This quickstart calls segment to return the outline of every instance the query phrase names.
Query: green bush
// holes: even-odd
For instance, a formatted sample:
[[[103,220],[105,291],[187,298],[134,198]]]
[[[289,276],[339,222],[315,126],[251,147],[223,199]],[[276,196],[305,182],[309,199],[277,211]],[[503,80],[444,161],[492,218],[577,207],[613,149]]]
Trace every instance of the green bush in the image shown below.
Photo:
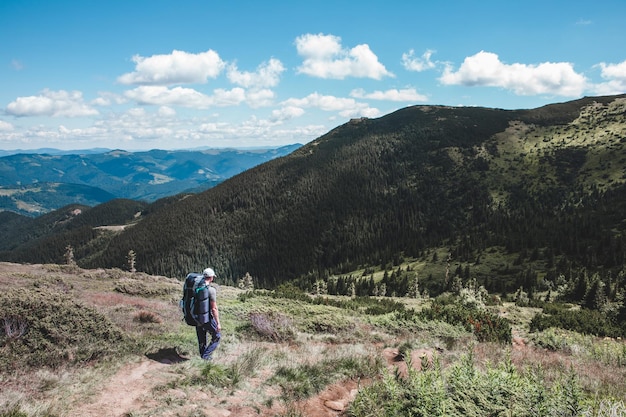
[[[77,363],[95,359],[120,351],[123,347],[124,335],[107,317],[93,308],[85,306],[66,294],[40,289],[12,289],[0,295],[0,371],[30,367],[56,367],[66,363]]]
[[[117,281],[115,285],[115,291],[124,294],[135,296],[139,296],[151,298],[158,297],[167,296],[183,287],[180,285],[167,282],[161,282],[151,276],[147,276],[143,274],[136,274],[141,277],[136,279],[125,277]]]
[[[619,339],[600,339],[591,335],[585,335],[572,331],[554,328],[550,328],[533,334],[532,341],[539,346],[554,351],[562,351],[570,354],[575,352],[577,356],[593,360],[611,366],[622,367],[626,367],[626,345]]]
[[[436,320],[443,321],[450,324],[461,324],[468,331],[473,332],[479,341],[509,343],[512,341],[511,325],[508,320],[493,314],[486,310],[473,308],[458,304],[445,304],[435,301],[430,308],[422,310],[418,315],[425,320]]]
[[[396,311],[402,311],[406,308],[404,304],[388,298],[378,298],[366,296],[339,299],[324,297],[313,297],[307,294],[291,283],[279,285],[279,287],[270,294],[275,298],[281,298],[295,300],[317,305],[327,305],[348,310],[361,311],[369,315],[381,315]],[[238,298],[242,301],[253,297],[256,292],[248,292],[243,295]]]
[[[626,336],[626,330],[624,326],[621,327],[607,318],[605,314],[597,310],[579,309],[579,310],[555,308],[549,309],[544,308],[544,313],[537,313],[530,321],[530,332],[541,331],[553,327],[569,330],[588,335],[595,335],[601,337],[622,337]],[[552,314],[543,314],[548,311]]]
[[[563,374],[553,383],[547,382],[540,373],[530,370],[520,372],[507,360],[493,366],[488,366],[485,371],[477,370],[471,354],[463,357],[462,361],[443,371],[436,357],[430,368],[417,371],[409,367],[409,375],[405,378],[388,373],[380,380],[360,390],[350,407],[348,415],[353,417],[408,416],[540,416],[578,416],[582,410],[582,391],[574,373]]]

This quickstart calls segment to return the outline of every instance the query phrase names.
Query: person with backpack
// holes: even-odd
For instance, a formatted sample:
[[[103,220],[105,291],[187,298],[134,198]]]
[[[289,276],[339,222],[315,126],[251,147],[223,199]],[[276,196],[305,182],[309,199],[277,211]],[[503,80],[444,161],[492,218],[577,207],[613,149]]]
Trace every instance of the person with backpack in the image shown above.
[[[195,326],[197,336],[199,352],[202,359],[211,360],[213,353],[218,346],[221,338],[221,328],[217,303],[217,298],[216,289],[210,285],[217,276],[212,268],[206,268],[202,274],[192,273],[187,275],[183,289],[183,298],[181,301],[181,306],[184,316],[184,320],[188,325]]]
[[[210,285],[217,276],[212,268],[207,268],[203,271],[203,275],[207,284],[210,316],[208,323],[196,326],[196,330],[198,341],[200,356],[206,360],[212,360],[212,354],[218,346],[221,338],[221,327],[219,319],[219,313],[217,303],[217,293],[216,288]],[[207,340],[209,335],[211,336],[210,342]]]

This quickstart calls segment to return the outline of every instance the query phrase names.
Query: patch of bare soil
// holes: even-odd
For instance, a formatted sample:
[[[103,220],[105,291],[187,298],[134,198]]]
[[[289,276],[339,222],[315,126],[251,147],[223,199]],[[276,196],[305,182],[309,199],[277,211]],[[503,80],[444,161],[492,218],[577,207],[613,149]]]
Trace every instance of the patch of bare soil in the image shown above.
[[[122,417],[137,413],[141,415],[149,415],[160,406],[153,389],[164,385],[172,376],[168,371],[168,366],[186,360],[177,355],[175,351],[163,350],[137,362],[126,364],[102,386],[99,392],[92,399],[73,407],[65,416],[70,417],[96,416],[101,417]],[[250,405],[247,392],[240,390],[230,393],[226,399],[217,399],[208,392],[199,391],[193,400],[187,399],[185,394],[180,393],[180,397],[185,404],[171,415],[192,415],[196,411],[204,415],[227,417],[267,417],[279,415],[291,411],[297,411],[308,417],[335,417],[344,416],[347,409],[358,393],[359,388],[369,384],[371,380],[347,380],[332,384],[319,394],[304,401],[288,404],[276,401],[270,406]],[[386,349],[382,354],[387,358],[389,367],[398,367],[406,373],[406,362],[396,360],[397,351]],[[412,353],[418,368],[425,351],[420,350]],[[256,389],[263,384],[264,378],[258,378],[250,389]]]
[[[125,416],[132,410],[139,410],[150,403],[150,393],[153,388],[165,380],[160,371],[168,364],[153,360],[145,359],[137,363],[127,364],[104,386],[93,402],[84,403],[67,414],[68,417],[98,416],[105,417],[112,417]]]
[[[350,381],[334,384],[318,395],[306,401],[304,407],[305,415],[316,417],[329,417],[342,416],[356,396],[360,385],[368,381]]]
[[[126,364],[103,386],[93,400],[77,406],[67,413],[67,417],[97,416],[102,417],[122,417],[137,413],[148,413],[158,407],[159,403],[154,397],[154,388],[163,385],[171,377],[167,372],[167,366],[185,359],[176,356],[159,354],[151,359],[147,358],[135,363]],[[233,391],[223,403],[206,392],[198,392],[196,397],[183,406],[184,412],[190,415],[196,410],[201,411],[203,415],[227,417],[268,417],[287,412],[288,408],[300,412],[308,417],[334,417],[343,416],[349,405],[355,398],[360,386],[366,385],[370,382],[349,380],[333,384],[319,394],[305,401],[287,405],[277,402],[269,407],[247,405],[248,392],[242,391]],[[263,384],[260,379],[257,384]],[[182,410],[178,409],[177,416]]]

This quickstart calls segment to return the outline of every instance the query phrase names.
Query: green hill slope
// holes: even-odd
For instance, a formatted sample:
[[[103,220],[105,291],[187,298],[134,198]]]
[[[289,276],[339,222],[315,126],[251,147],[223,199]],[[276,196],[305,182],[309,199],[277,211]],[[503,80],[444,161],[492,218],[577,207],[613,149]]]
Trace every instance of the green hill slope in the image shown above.
[[[201,194],[173,200],[115,236],[103,247],[76,260],[86,267],[124,267],[129,250],[137,252],[137,269],[151,273],[177,277],[212,264],[225,280],[235,280],[249,271],[261,286],[271,287],[288,280],[300,279],[310,286],[315,280],[370,267],[389,270],[408,260],[419,261],[430,291],[441,291],[446,284],[447,268],[452,267],[451,275],[473,276],[497,290],[512,290],[523,281],[555,280],[567,267],[618,270],[626,259],[623,215],[626,203],[626,96],[594,97],[527,110],[513,111],[481,108],[430,106],[410,107],[381,118],[353,120],[288,155],[253,168]],[[32,262],[52,262],[56,259],[34,259],[31,250],[22,260]],[[500,261],[489,264],[493,253],[499,253]],[[437,264],[437,269],[429,269],[427,264]],[[452,263],[446,267],[446,253]]]

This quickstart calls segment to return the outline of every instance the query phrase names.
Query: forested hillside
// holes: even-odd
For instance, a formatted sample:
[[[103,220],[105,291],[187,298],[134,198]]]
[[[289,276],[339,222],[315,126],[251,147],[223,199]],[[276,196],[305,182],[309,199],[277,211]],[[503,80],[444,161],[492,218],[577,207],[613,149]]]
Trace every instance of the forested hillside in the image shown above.
[[[200,194],[173,198],[157,209],[149,205],[139,221],[98,245],[67,239],[58,245],[73,244],[81,267],[126,267],[128,251],[136,252],[136,268],[147,273],[181,277],[211,264],[225,281],[234,281],[249,271],[259,286],[270,287],[293,279],[307,288],[320,279],[340,293],[356,281],[365,282],[358,291],[372,292],[382,279],[389,293],[404,294],[411,276],[420,275],[420,283],[432,293],[442,292],[456,278],[477,280],[491,291],[513,291],[521,285],[528,290],[590,281],[594,272],[616,288],[626,260],[626,185],[626,95],[607,97],[592,97],[530,110],[505,110],[467,107],[413,106],[378,119],[354,119],[284,157],[262,164]],[[56,259],[47,257],[31,243],[27,251],[19,247],[2,255],[2,259],[21,262],[60,262],[58,251]],[[398,267],[412,263],[413,275]],[[373,284],[372,270],[383,271]],[[360,270],[365,280],[347,274]]]

